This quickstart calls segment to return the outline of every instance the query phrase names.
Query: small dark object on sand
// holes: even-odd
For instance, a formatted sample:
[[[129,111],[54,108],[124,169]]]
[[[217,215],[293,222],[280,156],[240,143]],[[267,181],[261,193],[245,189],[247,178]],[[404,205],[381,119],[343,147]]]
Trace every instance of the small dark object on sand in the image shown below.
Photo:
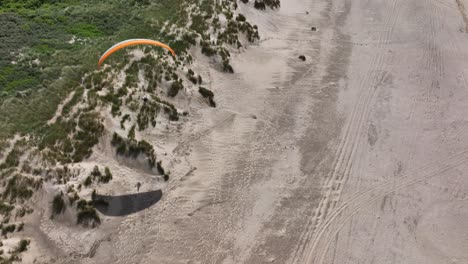
[[[304,55],[300,55],[298,58],[303,61],[307,60],[306,59],[306,57]]]
[[[309,14],[308,10],[307,12],[306,10],[306,14]]]
[[[311,30],[313,31],[317,31],[317,28],[316,27],[312,27]]]

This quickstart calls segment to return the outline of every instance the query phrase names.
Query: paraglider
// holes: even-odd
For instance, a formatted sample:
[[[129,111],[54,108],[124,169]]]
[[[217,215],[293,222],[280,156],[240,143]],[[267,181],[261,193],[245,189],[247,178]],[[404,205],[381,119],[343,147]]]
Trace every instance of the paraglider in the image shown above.
[[[147,39],[130,39],[118,43],[113,46],[106,51],[100,58],[98,63],[98,67],[100,67],[103,62],[111,55],[117,51],[126,47],[137,45],[150,45],[162,47],[168,50],[172,53],[173,56],[176,56],[175,52],[167,45],[162,43],[158,41]]]

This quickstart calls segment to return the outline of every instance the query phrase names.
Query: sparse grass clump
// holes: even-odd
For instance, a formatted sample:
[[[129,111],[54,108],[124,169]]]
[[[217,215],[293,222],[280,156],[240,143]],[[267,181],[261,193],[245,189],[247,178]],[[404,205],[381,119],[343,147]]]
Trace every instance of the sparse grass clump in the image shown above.
[[[1,232],[3,236],[5,236],[9,233],[13,233],[15,231],[16,227],[16,225],[15,224],[3,225],[3,223],[0,227],[1,227]]]
[[[78,209],[77,218],[77,224],[85,227],[89,227],[93,228],[96,227],[101,224],[101,221],[99,216],[94,206],[92,201],[88,202],[84,200],[80,200],[77,204],[77,211]]]
[[[213,97],[214,99],[214,93],[210,90],[206,88],[202,87],[199,87],[199,92],[204,98],[208,98],[210,106],[212,107],[216,107],[216,102],[215,104]]]
[[[14,251],[16,253],[20,253],[26,251],[28,246],[29,246],[30,242],[30,241],[25,239],[21,239],[18,244]]]
[[[264,10],[267,8],[265,7],[270,7],[272,9],[279,8],[280,6],[280,0],[255,0],[254,5],[254,7],[257,9]]]
[[[96,181],[100,183],[108,183],[112,178],[112,174],[109,168],[105,166],[105,170],[104,174],[102,174],[98,166],[95,166],[90,174],[85,180],[83,183],[84,186],[87,187],[91,185],[92,183]]]
[[[138,141],[131,139],[126,139],[122,137],[116,133],[114,133],[111,143],[116,149],[116,154],[131,158],[136,158],[142,154],[146,156],[148,163],[150,167],[154,167],[156,163],[156,157],[153,146],[147,142],[143,140],[142,141]]]
[[[7,199],[10,203],[20,202],[21,204],[33,196],[33,191],[41,187],[42,183],[42,180],[36,180],[29,177],[26,177],[19,174],[16,174],[8,180],[2,196],[3,196],[3,199]]]
[[[52,202],[52,218],[56,215],[58,215],[64,213],[66,208],[66,204],[64,199],[63,198],[63,194],[61,193],[56,195],[55,195]]]
[[[105,167],[105,172],[103,176],[101,177],[100,182],[107,183],[111,180],[112,180],[113,177],[111,172],[109,168],[107,167]]]
[[[13,205],[7,204],[2,201],[0,201],[0,214],[6,216],[4,215],[9,215],[11,211],[15,208]]]
[[[177,80],[172,83],[168,92],[168,96],[173,97],[175,97],[178,93],[178,92],[184,88],[184,87],[181,80]]]

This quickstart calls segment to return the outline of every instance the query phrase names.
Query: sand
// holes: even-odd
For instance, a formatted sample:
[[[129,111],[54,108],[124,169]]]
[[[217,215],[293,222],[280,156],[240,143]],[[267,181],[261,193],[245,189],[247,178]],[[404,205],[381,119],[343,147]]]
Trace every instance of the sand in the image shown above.
[[[96,241],[80,254],[65,253],[58,263],[308,263],[409,263],[468,263],[468,179],[465,175],[468,155],[468,39],[466,19],[467,0],[376,0],[372,1],[356,0],[284,0],[280,10],[261,12],[240,4],[240,11],[260,27],[261,41],[242,50],[232,52],[235,74],[218,72],[198,50],[192,50],[197,62],[193,68],[204,76],[205,85],[214,91],[218,108],[209,108],[201,97],[192,100],[188,107],[190,114],[182,125],[168,124],[169,133],[150,131],[138,135],[156,146],[158,154],[165,152],[164,163],[171,172],[171,181],[164,183],[127,164],[123,164],[110,155],[109,146],[100,143],[89,163],[106,163],[119,181],[118,188],[105,190],[104,195],[122,195],[134,193],[134,184],[147,178],[143,192],[161,190],[161,199],[148,208],[126,216],[109,217],[96,234]],[[304,54],[306,61],[298,60]]]

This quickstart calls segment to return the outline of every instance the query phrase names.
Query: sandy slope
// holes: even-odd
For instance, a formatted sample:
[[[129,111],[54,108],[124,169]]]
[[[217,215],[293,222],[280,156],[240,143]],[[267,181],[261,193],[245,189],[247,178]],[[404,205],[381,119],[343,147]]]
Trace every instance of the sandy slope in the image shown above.
[[[163,193],[162,200],[150,208],[122,219],[122,223],[97,245],[92,258],[63,261],[74,263],[319,263],[467,263],[468,178],[464,176],[468,154],[468,76],[467,57],[468,37],[459,2],[447,0],[332,0],[286,0],[279,11],[260,12],[253,9],[240,10],[259,27],[263,37],[259,44],[232,56],[236,74],[228,75],[207,66],[207,61],[198,63],[196,71],[210,77],[208,87],[214,90],[218,108],[210,109],[201,106],[203,101],[193,103],[190,120],[177,134],[164,136],[165,146],[160,135],[147,134],[141,135],[168,153],[167,161],[173,177],[168,185],[155,184]],[[302,63],[296,57],[305,54],[308,60]],[[130,177],[139,173],[121,169]],[[114,171],[120,165],[109,160]],[[310,30],[311,26],[319,27],[317,33]],[[98,160],[106,161],[106,155],[98,156]],[[203,61],[204,56],[193,54]]]

